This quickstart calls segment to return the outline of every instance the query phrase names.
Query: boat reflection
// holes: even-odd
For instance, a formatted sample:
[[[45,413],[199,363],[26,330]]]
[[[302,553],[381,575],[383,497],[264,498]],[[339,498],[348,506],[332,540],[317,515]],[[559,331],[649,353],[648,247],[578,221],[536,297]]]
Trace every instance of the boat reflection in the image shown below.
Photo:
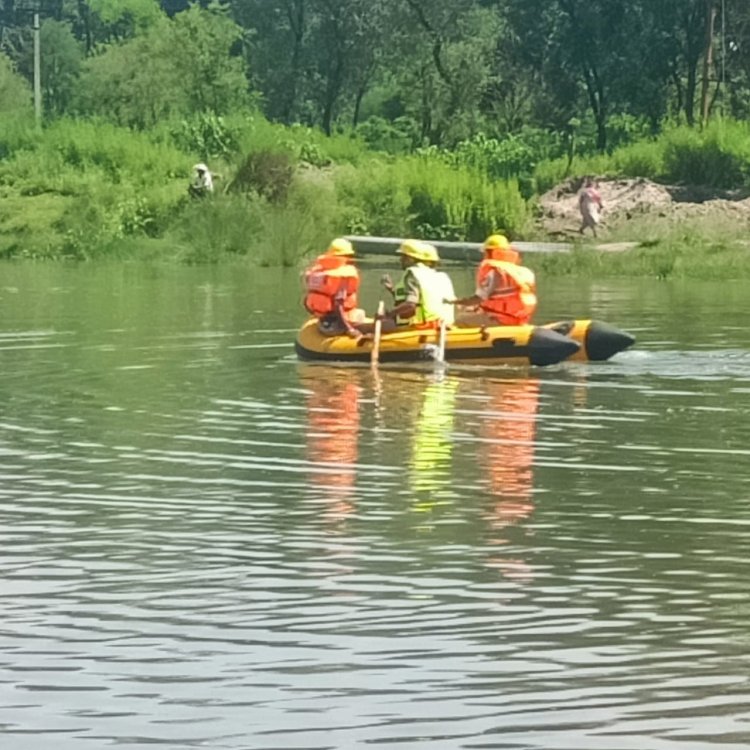
[[[452,452],[454,443],[453,429],[455,421],[456,399],[460,380],[436,374],[428,376],[427,385],[423,387],[421,405],[414,424],[411,451],[409,461],[409,481],[413,496],[413,510],[420,512],[428,512],[437,506],[450,502]]]
[[[376,511],[383,520],[396,522],[395,534],[440,530],[440,534],[455,534],[457,529],[467,529],[481,518],[483,530],[470,532],[484,536],[489,551],[484,564],[511,580],[528,581],[535,576],[526,556],[532,533],[528,523],[534,513],[534,462],[537,416],[540,399],[540,382],[538,378],[478,379],[435,373],[339,368],[311,365],[301,369],[301,380],[305,393],[305,451],[313,500],[323,505],[320,516],[328,528],[340,533],[346,521],[356,515],[358,504],[380,492]],[[464,489],[472,494],[484,488],[485,504],[467,508],[459,502]]]
[[[305,434],[306,456],[310,470],[309,479],[317,497],[321,498],[325,506],[323,512],[325,520],[334,524],[344,521],[354,510],[360,425],[360,399],[362,387],[350,374],[343,370],[316,368],[305,368],[301,373],[301,381],[307,392],[305,402],[307,416]]]
[[[533,498],[533,463],[535,447],[536,421],[539,402],[540,383],[538,379],[516,379],[500,381],[488,381],[486,385],[487,407],[480,425],[480,464],[485,468],[485,479],[492,501],[484,516],[493,532],[490,541],[498,550],[488,560],[488,565],[499,570],[505,577],[525,581],[533,579],[533,569],[514,550],[518,548],[508,530],[513,527],[519,527],[531,518],[535,509]]]

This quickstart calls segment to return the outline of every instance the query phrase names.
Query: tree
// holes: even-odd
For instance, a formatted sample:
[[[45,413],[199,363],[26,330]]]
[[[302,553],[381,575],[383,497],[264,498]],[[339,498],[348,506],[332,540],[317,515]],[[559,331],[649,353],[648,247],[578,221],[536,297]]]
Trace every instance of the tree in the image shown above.
[[[80,71],[83,57],[83,50],[73,35],[70,26],[66,23],[46,18],[42,23],[40,31],[41,61],[41,78],[45,112],[49,115],[59,115],[64,113],[72,100]]]
[[[31,90],[24,78],[17,74],[10,59],[0,52],[0,113],[6,114],[11,113],[27,112],[31,110]]]
[[[492,82],[492,67],[501,26],[499,17],[493,12],[480,8],[472,1],[429,3],[425,0],[407,0],[405,7],[406,18],[412,22],[396,23],[395,47],[400,51],[398,74],[405,92],[413,92],[414,96],[406,96],[407,111],[413,109],[412,100],[418,102],[417,119],[421,123],[422,139],[434,144],[453,143],[478,131],[482,126],[481,118],[482,104]]]
[[[226,15],[216,8],[203,10],[195,6],[169,20],[165,17],[131,40],[106,47],[103,52],[90,58],[85,62],[78,94],[78,108],[82,113],[104,115],[121,124],[142,128],[150,127],[163,118],[186,115],[194,112],[209,111],[222,115],[248,103],[248,95],[242,60],[232,53],[241,31]]]
[[[133,36],[137,31],[146,29],[156,23],[163,15],[158,0],[85,0],[88,7],[103,23],[108,32],[109,38],[117,40]]]

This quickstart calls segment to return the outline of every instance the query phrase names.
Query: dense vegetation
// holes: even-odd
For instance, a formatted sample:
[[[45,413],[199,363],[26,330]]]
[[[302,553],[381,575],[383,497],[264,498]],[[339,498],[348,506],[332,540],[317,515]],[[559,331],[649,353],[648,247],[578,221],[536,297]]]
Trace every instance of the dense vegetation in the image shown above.
[[[0,256],[89,258],[137,253],[201,263],[232,255],[262,263],[289,263],[341,232],[479,239],[496,228],[528,237],[535,197],[567,176],[587,173],[633,176],[727,188],[750,188],[750,21],[747,0],[395,0],[235,0],[193,3],[165,0],[0,0]],[[209,201],[188,200],[186,189],[193,163],[206,160],[218,174],[216,195]],[[32,11],[40,11],[42,128],[34,128]]]

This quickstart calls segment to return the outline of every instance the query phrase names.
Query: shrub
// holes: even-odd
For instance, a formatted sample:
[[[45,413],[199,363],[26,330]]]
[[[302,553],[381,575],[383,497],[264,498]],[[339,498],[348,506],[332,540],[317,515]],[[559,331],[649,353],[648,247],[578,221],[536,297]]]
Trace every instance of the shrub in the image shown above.
[[[173,217],[172,226],[165,236],[178,250],[178,260],[189,263],[216,263],[225,255],[246,256],[252,244],[260,236],[264,203],[258,200],[252,201],[241,195],[218,195],[199,201],[190,201],[183,204],[183,209]]]
[[[16,73],[10,60],[5,54],[0,53],[0,114],[21,114],[28,113],[31,109],[31,91],[27,83],[20,75]]]
[[[500,227],[511,233],[520,233],[527,222],[526,206],[515,180],[493,181],[479,170],[463,167],[455,168],[428,158],[414,158],[401,164],[401,168],[407,170],[408,188],[411,198],[410,209],[413,216],[410,227],[414,233],[435,238],[480,240]]]
[[[340,233],[340,218],[337,208],[333,189],[319,185],[294,182],[286,205],[269,205],[262,211],[260,240],[251,250],[253,260],[262,266],[296,266],[302,257],[311,252],[327,246],[332,236]]]
[[[392,121],[378,116],[372,116],[357,126],[355,131],[369,148],[373,150],[386,152],[392,154],[403,154],[412,151],[419,141],[419,125],[413,118],[401,116]]]
[[[229,191],[234,192],[253,192],[273,203],[277,203],[285,201],[289,191],[293,175],[293,167],[288,154],[268,151],[260,151],[249,154],[229,185]]]
[[[205,161],[215,158],[228,159],[238,148],[238,134],[236,129],[223,117],[212,112],[203,112],[181,120],[172,126],[170,134],[175,145],[183,151],[196,154]]]
[[[652,139],[645,141],[636,142],[615,151],[612,156],[612,160],[618,173],[627,177],[643,177],[655,180],[662,178],[665,170],[664,157],[664,149],[660,143]]]
[[[410,195],[402,175],[397,172],[390,163],[373,160],[366,166],[356,171],[352,169],[342,169],[337,172],[335,183],[338,200],[341,207],[344,228],[347,232],[388,236],[398,236],[405,232],[410,223]]]
[[[341,204],[346,207],[348,231],[394,236],[414,235],[450,239],[481,239],[499,226],[510,232],[521,232],[527,220],[527,210],[516,181],[493,181],[477,169],[450,166],[439,156],[428,156],[402,158],[392,162],[373,162],[366,170],[366,179],[359,173],[340,176],[337,182]]]
[[[702,132],[685,127],[675,128],[665,134],[664,156],[667,179],[688,184],[705,185],[722,188],[731,188],[750,185],[750,127],[745,123],[718,120],[713,122]]]

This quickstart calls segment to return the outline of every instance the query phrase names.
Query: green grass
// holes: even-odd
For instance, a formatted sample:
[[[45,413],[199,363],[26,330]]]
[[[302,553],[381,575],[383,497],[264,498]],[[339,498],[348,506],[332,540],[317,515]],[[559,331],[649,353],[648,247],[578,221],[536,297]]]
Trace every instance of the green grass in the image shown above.
[[[737,279],[750,279],[750,242],[739,228],[731,228],[713,221],[694,220],[685,222],[676,228],[641,226],[641,242],[632,249],[609,252],[597,250],[594,244],[578,244],[571,253],[528,255],[524,260],[534,269],[549,276],[570,275],[589,277],[646,277],[662,279],[688,278]]]
[[[532,207],[536,196],[570,176],[640,177],[724,188],[750,188],[750,124],[716,120],[704,130],[670,127],[660,136],[624,145],[611,153],[536,161],[524,150],[523,196],[516,177],[496,179],[497,161],[512,163],[496,146],[468,149],[471,163],[462,161],[460,148],[453,156],[428,148],[418,155],[386,154],[371,151],[351,132],[327,138],[318,130],[273,124],[254,111],[220,117],[206,114],[179,121],[167,121],[148,132],[136,132],[101,121],[64,119],[53,122],[39,133],[25,114],[0,114],[0,257],[57,258],[149,257],[188,263],[240,262],[267,265],[293,265],[326,245],[332,236],[348,233],[477,241],[498,230],[517,238],[530,236]],[[645,219],[613,232],[611,240],[642,238],[638,250],[603,256],[584,247],[571,254],[533,258],[550,273],[645,275],[662,277],[706,274],[705,253],[711,253],[710,273],[748,277],[748,248],[743,244],[745,227],[710,226],[698,220],[675,226],[652,225]],[[253,155],[280,155],[296,168],[290,186],[276,197],[252,184],[233,194],[227,191],[240,167]],[[209,201],[188,201],[186,189],[193,163],[207,159],[218,175],[215,196]],[[536,193],[524,200],[530,185]]]

